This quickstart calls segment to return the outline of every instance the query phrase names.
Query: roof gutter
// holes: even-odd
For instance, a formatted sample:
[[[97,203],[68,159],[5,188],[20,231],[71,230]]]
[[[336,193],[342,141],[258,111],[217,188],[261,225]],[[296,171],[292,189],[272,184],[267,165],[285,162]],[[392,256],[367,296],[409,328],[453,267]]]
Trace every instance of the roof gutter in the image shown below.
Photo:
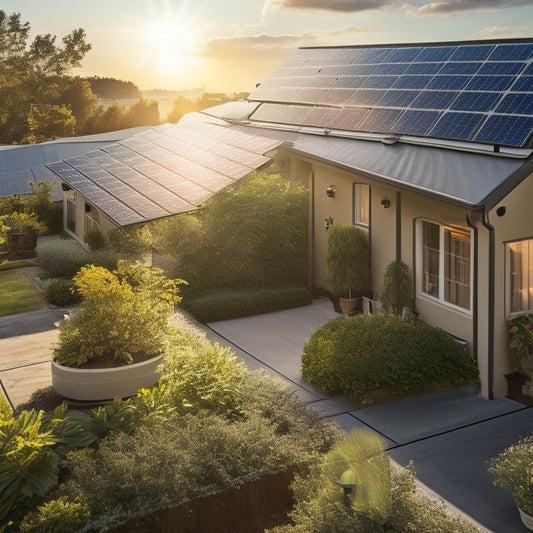
[[[488,352],[487,356],[488,364],[488,400],[494,400],[494,336],[495,314],[495,228],[490,222],[488,213],[486,207],[483,211],[482,222],[483,226],[488,230],[489,239],[488,262],[488,340]]]

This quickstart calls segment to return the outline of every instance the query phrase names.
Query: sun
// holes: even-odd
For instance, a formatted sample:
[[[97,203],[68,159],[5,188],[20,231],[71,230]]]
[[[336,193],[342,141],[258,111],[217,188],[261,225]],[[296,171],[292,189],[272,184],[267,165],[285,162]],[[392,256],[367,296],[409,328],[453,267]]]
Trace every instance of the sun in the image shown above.
[[[160,21],[151,25],[145,32],[145,41],[151,55],[158,66],[165,69],[173,69],[182,67],[188,61],[192,59],[197,38],[194,27],[169,21]]]

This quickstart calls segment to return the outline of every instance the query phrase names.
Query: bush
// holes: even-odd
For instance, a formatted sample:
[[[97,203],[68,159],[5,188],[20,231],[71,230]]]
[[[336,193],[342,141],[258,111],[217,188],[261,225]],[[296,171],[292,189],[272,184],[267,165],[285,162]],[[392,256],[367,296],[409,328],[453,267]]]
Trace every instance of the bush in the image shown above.
[[[198,298],[184,301],[184,306],[198,321],[205,323],[233,318],[242,317],[312,304],[312,296],[306,288],[300,287],[290,288],[272,288],[237,290],[228,289],[216,291]]]
[[[380,297],[384,312],[401,316],[403,307],[412,308],[412,289],[407,265],[399,261],[394,261],[387,266],[384,277],[384,282],[382,291]]]
[[[92,230],[86,232],[83,236],[83,240],[90,250],[94,251],[102,249],[105,245],[105,238],[99,230]]]
[[[127,266],[120,261],[116,271],[111,272],[103,267],[89,266],[83,267],[74,279],[77,291],[83,299],[83,306],[72,318],[62,323],[59,334],[59,340],[53,351],[54,361],[65,366],[79,366],[96,357],[111,355],[115,359],[128,364],[132,363],[135,356],[156,356],[162,352],[168,330],[167,320],[174,310],[174,304],[180,301],[178,285],[179,280],[168,280],[159,269],[145,266],[139,264]]]
[[[73,281],[65,278],[55,278],[47,280],[45,287],[45,297],[49,304],[59,307],[61,307],[78,304],[81,300],[81,296],[77,292]]]
[[[40,533],[44,532],[57,533],[70,533],[79,529],[86,523],[90,515],[89,509],[86,505],[76,502],[72,502],[66,497],[62,497],[55,500],[51,500],[36,508],[37,509],[26,516],[18,528],[21,533]]]
[[[418,392],[436,386],[469,382],[477,378],[477,369],[456,343],[440,330],[427,324],[401,320],[394,315],[374,314],[346,318],[340,317],[332,320],[316,330],[304,347],[302,358],[302,375],[305,380],[328,394],[345,394],[365,402],[371,400],[373,394],[381,390],[400,395]]]
[[[140,260],[151,252],[151,247],[153,239],[149,226],[145,225],[134,225],[134,226],[116,229],[110,232],[107,237],[109,246],[118,257],[130,261]]]
[[[107,268],[111,270],[115,268],[118,260],[112,251],[103,249],[92,253],[83,248],[78,242],[70,238],[48,237],[39,239],[36,250],[37,254],[37,261],[43,268],[51,278],[71,278],[84,266],[90,264]]]

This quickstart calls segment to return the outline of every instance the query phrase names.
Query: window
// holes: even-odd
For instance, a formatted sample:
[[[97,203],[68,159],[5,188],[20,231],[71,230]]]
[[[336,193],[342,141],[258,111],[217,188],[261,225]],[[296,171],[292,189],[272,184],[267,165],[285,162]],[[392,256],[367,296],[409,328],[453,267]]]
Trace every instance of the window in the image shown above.
[[[67,222],[66,220],[67,229],[75,234],[76,228],[76,223],[75,225],[76,215],[76,204],[75,199],[67,198],[66,208],[67,214]]]
[[[510,312],[516,312],[527,311],[533,309],[533,239],[508,244],[508,254],[510,278]]]
[[[366,184],[355,183],[354,186],[354,224],[368,227],[370,220],[370,186]]]
[[[421,254],[420,263],[421,279],[419,283],[419,289],[422,293],[447,303],[466,309],[470,309],[471,291],[470,287],[471,269],[471,255],[470,234],[468,230],[436,224],[424,220],[421,224]]]
[[[85,230],[86,232],[91,231],[99,231],[99,222],[93,217],[87,214],[85,217]]]

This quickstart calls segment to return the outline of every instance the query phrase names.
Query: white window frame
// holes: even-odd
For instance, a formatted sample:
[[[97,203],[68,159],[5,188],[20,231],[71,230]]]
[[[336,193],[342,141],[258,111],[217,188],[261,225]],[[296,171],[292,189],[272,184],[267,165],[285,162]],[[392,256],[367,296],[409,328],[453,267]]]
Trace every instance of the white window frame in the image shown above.
[[[77,218],[77,205],[76,196],[72,197],[66,197],[66,212],[65,214],[66,218],[66,228],[70,233],[76,234]],[[73,228],[70,227],[71,223],[73,224]]]
[[[471,229],[442,223],[428,219],[421,219],[417,221],[416,230],[416,293],[417,297],[445,306],[469,315],[472,315],[473,289],[472,279],[474,279],[473,266],[474,262],[473,257],[473,238]],[[445,289],[445,231],[456,231],[469,236],[470,248],[469,267],[469,307],[467,308],[446,300]],[[423,232],[424,223],[429,223],[438,226],[439,230],[439,252],[438,275],[438,295],[432,295],[424,290],[424,272],[423,265],[424,251],[423,246],[424,230]]]
[[[353,183],[353,209],[354,225],[368,229],[370,225],[370,210],[371,186],[365,183]],[[366,207],[363,205],[366,200]]]
[[[92,216],[86,213],[85,218],[85,232],[92,231],[98,231],[100,230],[100,226],[99,221],[98,221]]]
[[[533,312],[533,238],[525,238],[506,243],[505,249],[506,259],[506,272],[507,304],[508,314],[516,314]],[[524,271],[526,271],[527,281],[527,289],[524,285],[519,289],[522,294],[522,303],[527,301],[527,305],[522,305],[520,309],[513,309],[513,285],[512,278],[517,276],[524,277]],[[523,248],[527,244],[526,256],[521,258],[521,268],[520,273],[513,272],[511,261],[511,248],[520,244]],[[523,293],[527,290],[527,295]],[[524,249],[520,253],[524,253]]]

